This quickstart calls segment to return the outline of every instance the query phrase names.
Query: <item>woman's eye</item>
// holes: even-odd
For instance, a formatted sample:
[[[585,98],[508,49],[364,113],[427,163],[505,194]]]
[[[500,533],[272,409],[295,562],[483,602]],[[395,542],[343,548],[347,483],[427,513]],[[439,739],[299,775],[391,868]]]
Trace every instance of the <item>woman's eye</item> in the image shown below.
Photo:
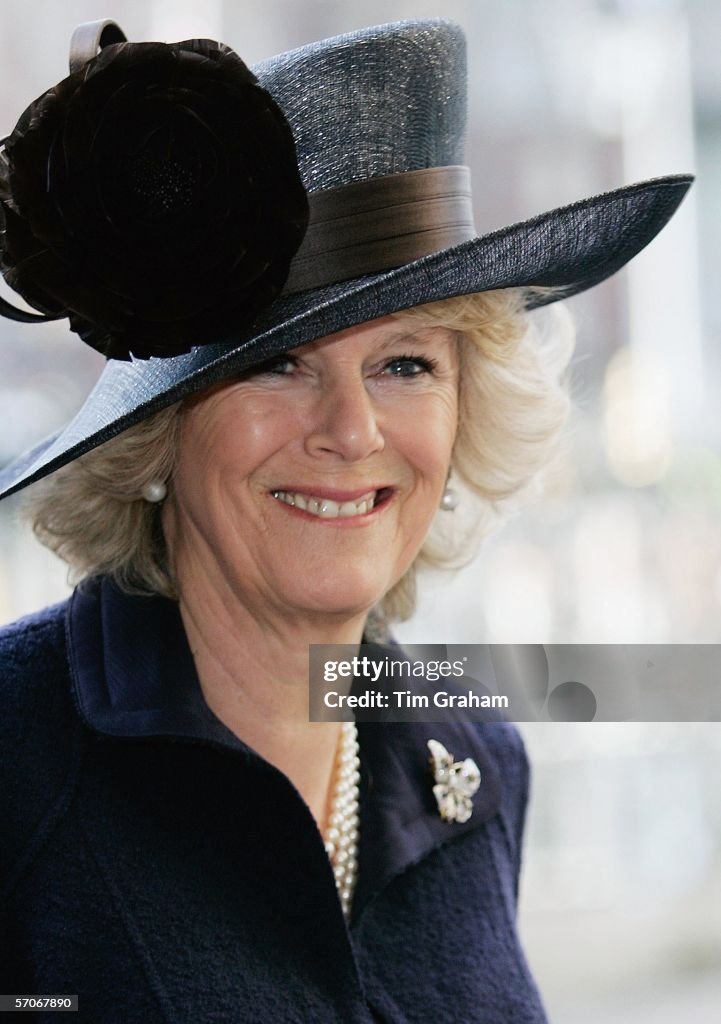
[[[433,360],[418,356],[404,356],[391,359],[385,365],[384,369],[395,377],[414,377],[433,372],[435,368],[436,364]]]
[[[296,366],[296,360],[292,357],[288,355],[281,355],[267,360],[260,364],[251,371],[251,376],[285,376],[290,374]]]

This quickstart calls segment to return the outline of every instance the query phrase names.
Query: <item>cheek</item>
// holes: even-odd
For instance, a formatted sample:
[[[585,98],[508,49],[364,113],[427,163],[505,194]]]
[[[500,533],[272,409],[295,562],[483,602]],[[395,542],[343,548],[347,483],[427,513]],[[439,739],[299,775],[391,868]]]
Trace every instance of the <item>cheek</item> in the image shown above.
[[[455,392],[434,401],[425,403],[414,411],[413,415],[407,417],[400,428],[403,437],[397,442],[404,446],[408,458],[416,467],[418,472],[429,479],[429,484],[439,478],[445,481],[457,431],[458,406]]]
[[[197,491],[205,484],[233,489],[241,482],[246,481],[294,437],[298,429],[293,415],[279,415],[278,407],[267,401],[231,401],[231,395],[226,400],[220,399],[210,408],[200,406],[189,414],[182,426],[179,442],[176,475],[180,484],[188,483]]]
[[[226,424],[221,442],[227,450],[232,449],[248,464],[259,465],[288,444],[298,435],[300,428],[293,410],[280,408],[278,403],[265,401],[248,408],[244,408],[242,416]]]

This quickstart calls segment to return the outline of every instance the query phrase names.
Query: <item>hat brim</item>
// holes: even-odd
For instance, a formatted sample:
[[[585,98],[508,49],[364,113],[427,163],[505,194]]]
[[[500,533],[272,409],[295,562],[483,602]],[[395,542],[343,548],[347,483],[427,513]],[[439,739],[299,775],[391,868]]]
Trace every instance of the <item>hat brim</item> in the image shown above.
[[[694,179],[689,175],[676,175],[639,183],[568,205],[455,246],[394,269],[298,294],[281,296],[250,329],[236,337],[200,346],[180,357],[123,362],[110,360],[79,412],[66,427],[0,471],[0,499],[18,491],[53,472],[163,408],[222,379],[245,370],[274,355],[363,322],[418,305],[465,294],[516,287],[544,289],[530,296],[528,306],[543,305],[581,292],[615,273],[654,238],[676,210]]]

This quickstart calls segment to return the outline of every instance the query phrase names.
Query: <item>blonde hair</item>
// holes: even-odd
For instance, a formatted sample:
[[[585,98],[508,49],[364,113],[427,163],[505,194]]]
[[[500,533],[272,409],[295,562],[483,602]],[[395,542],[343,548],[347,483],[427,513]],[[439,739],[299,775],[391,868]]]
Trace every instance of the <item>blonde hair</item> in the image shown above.
[[[439,515],[413,565],[384,598],[371,617],[376,635],[381,634],[386,623],[407,619],[414,609],[416,568],[458,567],[468,561],[510,501],[524,493],[551,457],[570,405],[563,377],[572,349],[573,333],[567,315],[555,305],[530,315],[524,308],[524,293],[516,289],[457,297],[403,311],[399,316],[458,332],[460,359],[459,424],[450,466],[455,482],[464,488],[464,514]],[[170,491],[177,448],[180,402],[134,426],[58,471],[34,488],[26,510],[38,539],[68,563],[73,581],[96,574],[110,574],[124,591],[178,597],[160,521],[159,507],[142,498],[142,489],[154,479],[168,480]]]

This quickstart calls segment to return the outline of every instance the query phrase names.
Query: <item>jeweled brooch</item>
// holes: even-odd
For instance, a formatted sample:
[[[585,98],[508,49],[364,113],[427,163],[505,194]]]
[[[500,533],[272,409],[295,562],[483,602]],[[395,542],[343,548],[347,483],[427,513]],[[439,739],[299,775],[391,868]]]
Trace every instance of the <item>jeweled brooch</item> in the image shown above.
[[[470,758],[455,763],[453,757],[438,740],[430,739],[427,744],[431,754],[430,762],[434,775],[435,783],[433,791],[441,818],[445,821],[463,823],[469,820],[473,811],[472,798],[480,786],[481,774],[475,762]]]

